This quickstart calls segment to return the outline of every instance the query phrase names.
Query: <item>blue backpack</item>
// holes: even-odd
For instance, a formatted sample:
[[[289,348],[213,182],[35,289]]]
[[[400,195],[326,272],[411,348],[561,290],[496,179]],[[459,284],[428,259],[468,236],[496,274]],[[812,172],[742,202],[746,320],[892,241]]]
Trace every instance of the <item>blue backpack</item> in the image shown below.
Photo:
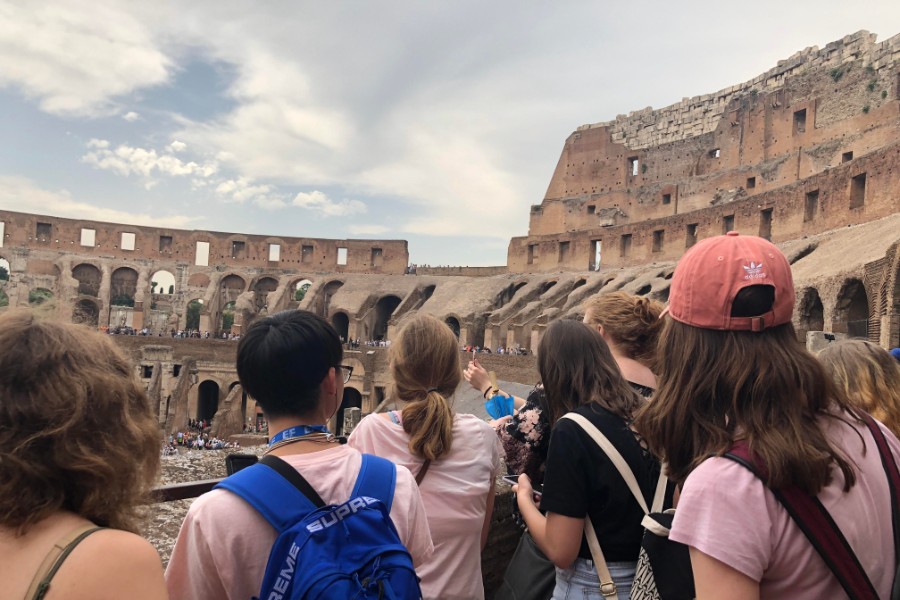
[[[388,460],[364,454],[360,471],[350,499],[339,505],[326,505],[305,479],[291,466],[274,456],[266,456],[259,462],[228,477],[216,486],[236,494],[253,506],[279,533],[270,553],[258,600],[333,599],[375,599],[396,600],[421,599],[421,592],[409,552],[402,543],[390,518],[390,511],[396,479],[396,466]]]

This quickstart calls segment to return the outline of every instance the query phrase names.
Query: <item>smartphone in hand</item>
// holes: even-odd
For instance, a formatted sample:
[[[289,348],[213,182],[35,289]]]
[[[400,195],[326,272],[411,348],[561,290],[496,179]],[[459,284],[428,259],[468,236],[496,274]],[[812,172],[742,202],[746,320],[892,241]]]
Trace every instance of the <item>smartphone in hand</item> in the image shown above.
[[[518,485],[518,475],[506,475],[501,478],[511,485]],[[536,496],[542,496],[542,485],[538,484],[533,484],[533,491]]]

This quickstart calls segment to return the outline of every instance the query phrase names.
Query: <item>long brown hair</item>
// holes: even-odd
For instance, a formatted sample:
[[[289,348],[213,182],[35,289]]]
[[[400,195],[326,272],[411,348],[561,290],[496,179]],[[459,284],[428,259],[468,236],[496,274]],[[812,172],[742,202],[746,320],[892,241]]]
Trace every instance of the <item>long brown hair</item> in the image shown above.
[[[616,292],[599,294],[588,299],[584,304],[585,314],[585,323],[593,326],[602,325],[605,333],[628,357],[636,360],[649,367],[653,367],[659,335],[663,324],[659,318],[665,307],[661,302],[644,297],[618,291]]]
[[[582,405],[596,403],[628,421],[644,401],[624,379],[606,343],[597,330],[577,321],[569,320],[560,320],[551,324],[542,337],[538,347],[538,368],[545,392],[550,423],[554,424],[563,415]]]
[[[852,404],[862,409],[881,421],[896,435],[900,435],[900,364],[887,351],[876,344],[865,340],[846,340],[827,345],[817,356],[837,385],[844,393]]]
[[[658,384],[656,395],[637,417],[635,427],[644,437],[653,452],[667,462],[669,477],[682,484],[690,472],[710,455],[723,455],[737,439],[746,439],[752,452],[760,456],[770,470],[766,484],[775,489],[794,484],[815,495],[830,481],[833,462],[843,471],[846,490],[855,483],[855,475],[848,460],[830,444],[817,423],[817,418],[852,418],[846,399],[835,388],[819,362],[801,346],[790,323],[759,332],[707,330],[686,325],[669,318],[660,340]]]
[[[66,509],[99,525],[136,532],[140,508],[156,477],[160,462],[161,430],[131,363],[108,338],[87,328],[53,321],[39,321],[29,311],[14,311],[0,317],[0,525],[26,533],[31,526],[57,512]]]
[[[415,317],[401,329],[397,339],[393,341],[389,352],[394,385],[394,393],[398,399],[406,403],[402,411],[403,428],[410,436],[408,447],[414,455],[430,460],[435,460],[450,451],[452,443],[453,412],[448,399],[454,393],[461,380],[462,375],[456,337],[446,324],[431,316],[422,314]]]

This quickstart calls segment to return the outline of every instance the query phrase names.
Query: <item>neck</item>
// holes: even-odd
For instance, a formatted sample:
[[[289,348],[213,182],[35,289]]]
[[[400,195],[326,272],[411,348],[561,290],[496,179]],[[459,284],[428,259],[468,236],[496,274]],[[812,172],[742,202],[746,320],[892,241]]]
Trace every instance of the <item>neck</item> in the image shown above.
[[[654,389],[656,388],[656,378],[652,371],[646,366],[635,359],[624,355],[618,349],[611,345],[610,349],[622,375],[627,381],[648,387]]]

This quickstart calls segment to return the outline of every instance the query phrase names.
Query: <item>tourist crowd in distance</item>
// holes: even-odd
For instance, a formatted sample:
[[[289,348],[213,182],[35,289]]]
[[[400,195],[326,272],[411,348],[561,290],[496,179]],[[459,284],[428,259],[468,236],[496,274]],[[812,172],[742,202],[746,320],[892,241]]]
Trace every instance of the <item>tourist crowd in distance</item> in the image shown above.
[[[889,598],[897,574],[900,480],[895,464],[900,455],[900,365],[883,348],[865,341],[835,341],[816,357],[798,341],[791,323],[795,296],[789,264],[778,248],[761,238],[731,234],[697,242],[675,268],[668,305],[619,292],[589,299],[582,322],[558,319],[543,331],[536,353],[540,381],[525,399],[497,390],[475,355],[461,373],[457,338],[447,325],[427,314],[413,317],[400,329],[389,348],[395,410],[363,417],[344,445],[326,427],[340,405],[351,370],[343,365],[344,343],[327,320],[307,311],[287,311],[255,320],[237,344],[237,370],[242,387],[266,414],[271,435],[265,456],[193,502],[181,528],[165,573],[152,546],[137,535],[140,509],[160,464],[157,420],[124,355],[104,337],[17,311],[0,317],[0,553],[0,578],[12,597],[85,598],[116,596],[143,599],[293,598],[307,597],[484,599],[480,557],[489,533],[498,476],[505,461],[524,532],[496,598],[647,598],[754,599]],[[495,410],[507,398],[512,409],[490,422],[454,411],[451,399],[463,377]]]
[[[139,330],[130,326],[121,325],[117,326],[101,326],[99,331],[112,335],[149,336],[164,337],[166,334],[174,339],[183,339],[187,338],[198,339],[218,339],[232,341],[238,341],[241,337],[239,333],[235,333],[228,331],[224,331],[217,334],[214,334],[209,331],[202,331],[194,329],[188,329],[170,330],[167,334],[162,331],[155,332],[150,327],[145,327]]]

